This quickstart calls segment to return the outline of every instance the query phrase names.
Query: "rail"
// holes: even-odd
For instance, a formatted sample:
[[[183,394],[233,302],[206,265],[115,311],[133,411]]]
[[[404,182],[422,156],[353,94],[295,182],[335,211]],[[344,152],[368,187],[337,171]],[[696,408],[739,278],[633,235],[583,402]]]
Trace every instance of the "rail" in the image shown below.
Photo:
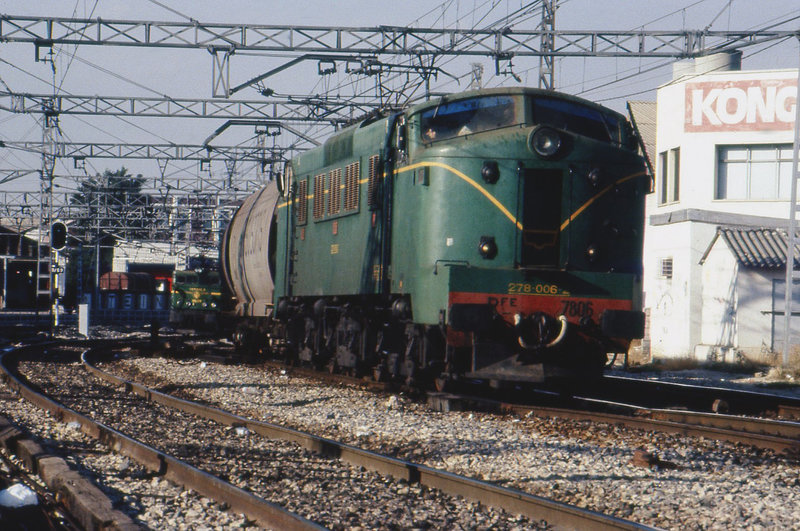
[[[88,361],[88,350],[81,357],[86,369],[95,376],[159,404],[230,426],[243,427],[264,437],[292,441],[306,449],[337,458],[348,463],[410,482],[414,482],[452,494],[457,495],[536,520],[543,520],[556,529],[588,529],[601,530],[624,529],[654,529],[651,527],[537,496],[407,461],[378,454],[342,443],[278,425],[246,418],[212,407],[182,399],[150,389],[101,370]]]
[[[22,350],[0,354],[0,369],[7,384],[22,397],[40,408],[50,412],[54,418],[63,422],[78,422],[84,433],[102,442],[115,451],[132,458],[151,470],[174,482],[208,497],[228,504],[233,509],[242,513],[262,526],[291,530],[315,530],[324,528],[275,504],[247,492],[203,471],[114,430],[52,400],[25,384],[7,365],[8,358]]]
[[[592,400],[593,411],[585,410],[504,402],[479,397],[451,395],[439,396],[431,393],[429,400],[438,401],[438,408],[452,408],[451,402],[459,401],[477,405],[484,409],[549,418],[560,418],[583,421],[602,422],[634,428],[690,436],[703,437],[737,443],[747,444],[755,447],[793,454],[800,454],[800,422],[782,421],[685,411],[661,409],[653,409],[617,403],[608,403],[614,410],[627,409],[629,414],[611,413],[597,410],[603,401]]]

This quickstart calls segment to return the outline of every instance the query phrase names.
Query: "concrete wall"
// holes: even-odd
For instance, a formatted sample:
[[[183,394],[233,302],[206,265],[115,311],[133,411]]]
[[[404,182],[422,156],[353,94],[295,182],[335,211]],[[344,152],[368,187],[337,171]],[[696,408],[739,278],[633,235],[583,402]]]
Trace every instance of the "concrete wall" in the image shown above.
[[[737,284],[739,268],[736,259],[722,238],[718,238],[705,260],[702,267],[702,311],[701,320],[702,324],[701,341],[702,346],[728,348],[738,347],[738,315],[739,305]],[[696,347],[696,352],[699,358],[705,353]]]

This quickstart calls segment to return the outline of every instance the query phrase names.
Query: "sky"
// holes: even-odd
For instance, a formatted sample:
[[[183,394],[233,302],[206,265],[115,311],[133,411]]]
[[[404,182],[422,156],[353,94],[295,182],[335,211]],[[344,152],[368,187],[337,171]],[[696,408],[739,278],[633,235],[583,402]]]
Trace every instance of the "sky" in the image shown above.
[[[1,0],[0,10],[4,15],[22,16],[164,21],[186,21],[368,28],[382,25],[464,29],[485,26],[532,3],[515,0],[423,1],[277,0],[176,1],[172,0]],[[166,96],[174,98],[212,98],[212,59],[208,51],[100,46],[56,46],[54,63],[35,62],[33,44],[0,43],[0,91],[52,94],[119,96]],[[560,0],[556,18],[556,30],[714,30],[725,31],[764,29],[797,30],[800,26],[800,2],[793,0],[688,0],[677,2],[658,0]],[[624,111],[626,100],[655,100],[655,89],[670,80],[673,59],[593,58],[560,58],[555,65],[555,88]],[[60,131],[63,141],[84,142],[201,144],[225,120],[60,116]],[[521,85],[537,86],[539,59],[519,58],[512,60],[514,75],[495,75],[495,63],[489,58],[444,59],[438,64],[445,71],[433,80],[434,91],[455,92],[467,89],[473,62],[482,64],[484,87]],[[316,63],[303,63],[269,79],[269,88],[281,95],[321,94],[330,91],[344,95],[354,90],[374,92],[375,79],[339,73],[319,76]],[[800,62],[797,38],[743,49],[744,70],[796,68]],[[75,168],[71,160],[59,159],[55,172],[72,180],[125,166],[133,173],[155,178],[161,171],[156,161],[89,159],[83,168]],[[39,115],[16,114],[0,110],[0,141],[41,141],[42,133]],[[231,84],[250,79],[287,61],[286,56],[241,53],[231,59]],[[40,169],[42,159],[34,153],[0,148],[0,170]],[[224,146],[252,142],[253,127],[232,127],[215,140]],[[192,162],[174,163],[165,168],[170,177],[196,178],[203,170]],[[38,190],[36,179],[24,178],[0,185],[0,190]],[[514,27],[534,30],[540,20],[539,9]],[[245,89],[235,97],[258,100],[264,98],[254,89]],[[214,162],[211,173],[222,174],[227,170]],[[255,169],[240,167],[242,175]]]

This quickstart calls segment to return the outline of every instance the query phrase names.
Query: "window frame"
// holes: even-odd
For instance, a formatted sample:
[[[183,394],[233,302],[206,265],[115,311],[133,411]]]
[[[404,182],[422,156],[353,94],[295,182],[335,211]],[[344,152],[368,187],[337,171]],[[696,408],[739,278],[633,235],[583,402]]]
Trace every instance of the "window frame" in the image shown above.
[[[661,151],[658,155],[658,205],[661,206],[674,204],[680,202],[680,146]]]
[[[793,160],[793,143],[765,143],[763,144],[716,144],[715,149],[715,173],[713,199],[717,201],[789,201],[791,193],[791,173],[787,180],[789,188],[785,192],[786,196],[782,196],[781,164],[788,163],[790,173]],[[753,197],[752,191],[753,183],[753,165],[762,165],[767,162],[773,165],[774,171],[770,176],[775,184],[777,191],[773,197]],[[731,163],[738,163],[743,164],[746,170],[743,187],[745,191],[744,197],[729,197],[728,174]],[[744,150],[746,155],[744,159],[738,160],[727,158],[723,159],[723,153],[733,150]],[[769,159],[754,159],[753,152],[764,151],[772,149],[774,155]],[[726,163],[725,180],[725,192],[724,197],[721,191],[723,168]],[[781,158],[781,155],[785,150],[788,154],[788,158]]]
[[[672,280],[674,276],[674,257],[671,256],[667,257],[661,257],[659,260],[659,278],[666,280]]]

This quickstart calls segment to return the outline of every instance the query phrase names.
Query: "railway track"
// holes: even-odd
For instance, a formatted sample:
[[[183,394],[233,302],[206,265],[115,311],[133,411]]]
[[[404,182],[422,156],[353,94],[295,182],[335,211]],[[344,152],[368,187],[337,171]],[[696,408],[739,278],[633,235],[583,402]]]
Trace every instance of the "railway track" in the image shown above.
[[[95,389],[91,391],[77,387],[63,368],[66,364],[62,356],[59,370],[51,376],[73,382],[66,392],[57,393],[63,401],[79,404],[83,401],[94,406],[89,417],[47,396],[38,385],[30,385],[25,377],[21,377],[8,365],[17,360],[9,360],[10,355],[6,352],[1,361],[6,383],[25,399],[46,410],[63,422],[78,423],[82,431],[104,443],[115,451],[132,458],[167,479],[227,504],[233,509],[243,513],[265,527],[284,529],[321,529],[322,527],[276,505],[258,497],[161,450],[137,440],[111,427],[106,418],[106,423],[96,421],[93,417],[104,416],[100,410],[103,405],[98,399],[105,395],[114,394],[107,391]],[[131,410],[125,407],[130,405],[111,399],[111,416],[123,417],[130,414],[144,413],[143,409]],[[41,352],[45,357],[48,352]]]
[[[612,376],[605,376],[592,385],[583,388],[581,395],[612,401],[637,404],[642,407],[655,409],[672,408],[685,408],[699,412],[729,413],[739,415],[762,416],[775,416],[781,407],[800,409],[800,398],[769,393],[707,385],[696,385],[681,383],[646,380],[628,377]]]
[[[796,458],[747,446],[732,445],[707,437],[683,437],[680,431],[663,435],[646,425],[629,431],[622,423],[597,421],[573,421],[566,418],[485,414],[482,407],[461,412],[431,413],[430,408],[397,394],[364,390],[363,381],[348,378],[332,383],[320,383],[320,378],[305,379],[297,368],[267,369],[260,364],[244,367],[197,360],[152,359],[126,355],[106,368],[120,375],[187,397],[191,396],[253,418],[279,419],[280,423],[347,441],[351,444],[546,496],[554,494],[556,499],[657,526],[671,528],[730,528],[762,525],[768,528],[791,517],[786,515],[798,486]],[[753,502],[744,504],[731,492],[739,492],[746,482],[748,494],[740,494]],[[697,498],[699,506],[683,508],[676,500]],[[359,384],[344,387],[342,381]]]
[[[520,415],[530,415],[600,422],[659,432],[679,434],[744,444],[799,456],[800,454],[800,399],[773,394],[734,389],[612,377],[606,377],[596,382],[586,382],[578,394],[571,386],[539,387],[531,391],[501,389],[497,394],[505,398],[496,398],[483,387],[467,387],[467,393],[430,393],[427,400],[436,409],[445,411],[469,409],[511,412]]]
[[[487,394],[485,386],[461,386],[465,393],[428,393],[428,402],[437,410],[466,409],[491,410],[501,412],[602,422],[655,431],[693,436],[749,445],[759,448],[800,455],[800,423],[792,421],[800,418],[800,399],[762,392],[611,376],[605,376],[601,380],[585,382],[579,396],[571,386],[536,387],[532,393],[519,389],[498,391],[519,400],[497,400],[490,395],[498,389],[489,389]],[[293,373],[331,383],[341,383],[362,386],[379,391],[397,390],[398,385],[292,366]],[[544,396],[544,402],[567,405],[562,407],[540,405]],[[270,367],[286,367],[278,362],[266,362]],[[480,394],[469,394],[470,390],[481,389]],[[785,419],[764,418],[763,415]]]
[[[448,410],[472,408],[480,410],[512,413],[522,416],[535,416],[545,418],[559,418],[583,421],[599,422],[658,432],[705,438],[741,444],[788,454],[800,456],[800,423],[770,419],[744,417],[677,410],[649,409],[629,405],[591,400],[592,409],[540,406],[498,401],[480,397],[439,394],[431,394],[428,399],[435,409]],[[605,406],[616,411],[627,409],[627,414],[613,413],[597,410]]]
[[[257,433],[273,439],[291,441],[316,452],[400,479],[400,485],[417,485],[421,496],[427,499],[435,498],[452,510],[454,499],[438,492],[479,500],[483,504],[504,509],[513,514],[525,514],[529,519],[527,525],[557,528],[630,529],[644,528],[637,524],[542,498],[405,461],[369,452],[331,440],[229,414],[220,410],[168,396],[104,373],[87,365],[94,374],[105,379],[114,386],[130,391],[158,404],[161,418],[185,416],[174,412],[170,413],[162,407],[176,408],[186,413],[226,425],[241,434]],[[93,422],[81,415],[58,408],[56,413],[64,418],[77,418],[87,431],[96,431],[98,436],[123,452],[140,458],[152,468],[174,479],[197,482],[198,472],[188,473],[163,451],[143,449],[130,439],[108,427],[91,427]],[[210,474],[226,474],[215,470],[214,464],[193,453],[214,453],[214,444],[201,448],[171,443],[161,443],[161,447],[170,447],[195,465],[196,469],[208,468]],[[117,396],[105,397],[113,406],[104,413],[99,405],[89,406],[97,416],[114,419],[120,416],[120,410],[145,417],[139,406],[129,396],[123,399]],[[84,396],[111,394],[107,389],[69,389],[61,398],[79,408]],[[251,461],[247,466],[258,471],[258,463],[252,463],[252,454],[266,451],[261,446],[243,445],[244,450],[236,450],[239,459]],[[323,486],[306,484],[300,490],[307,495],[315,491],[344,490],[343,485],[323,481]],[[327,519],[321,518],[322,526],[339,523],[333,508]],[[401,487],[403,505],[415,503],[406,487]],[[202,420],[200,430],[218,434],[220,429]],[[238,500],[229,502],[236,510],[249,511],[254,510]],[[316,468],[328,470],[334,467],[329,460],[322,462],[313,459]],[[274,516],[253,516],[260,523],[274,525]],[[259,491],[258,481],[244,481],[246,489]],[[183,433],[195,434],[198,427],[188,421]],[[423,516],[430,509],[423,506],[411,511]],[[280,454],[283,461],[309,459]],[[385,495],[392,496],[398,489],[392,484]],[[296,518],[292,524],[305,526],[309,523]],[[48,390],[53,385],[45,379],[40,385]],[[352,521],[357,515],[349,508],[347,516]],[[64,380],[65,370],[61,366],[57,376]],[[339,474],[354,476],[352,468]],[[317,513],[325,513],[316,499]],[[273,468],[268,474],[286,474]],[[275,461],[276,450],[272,450],[271,462]],[[401,518],[396,525],[409,525]],[[18,389],[27,395],[31,391],[23,391],[21,381]],[[286,528],[286,519],[277,527]],[[230,452],[233,445],[226,442],[226,447]],[[431,525],[449,525],[445,521]],[[54,404],[44,404],[50,409]]]

